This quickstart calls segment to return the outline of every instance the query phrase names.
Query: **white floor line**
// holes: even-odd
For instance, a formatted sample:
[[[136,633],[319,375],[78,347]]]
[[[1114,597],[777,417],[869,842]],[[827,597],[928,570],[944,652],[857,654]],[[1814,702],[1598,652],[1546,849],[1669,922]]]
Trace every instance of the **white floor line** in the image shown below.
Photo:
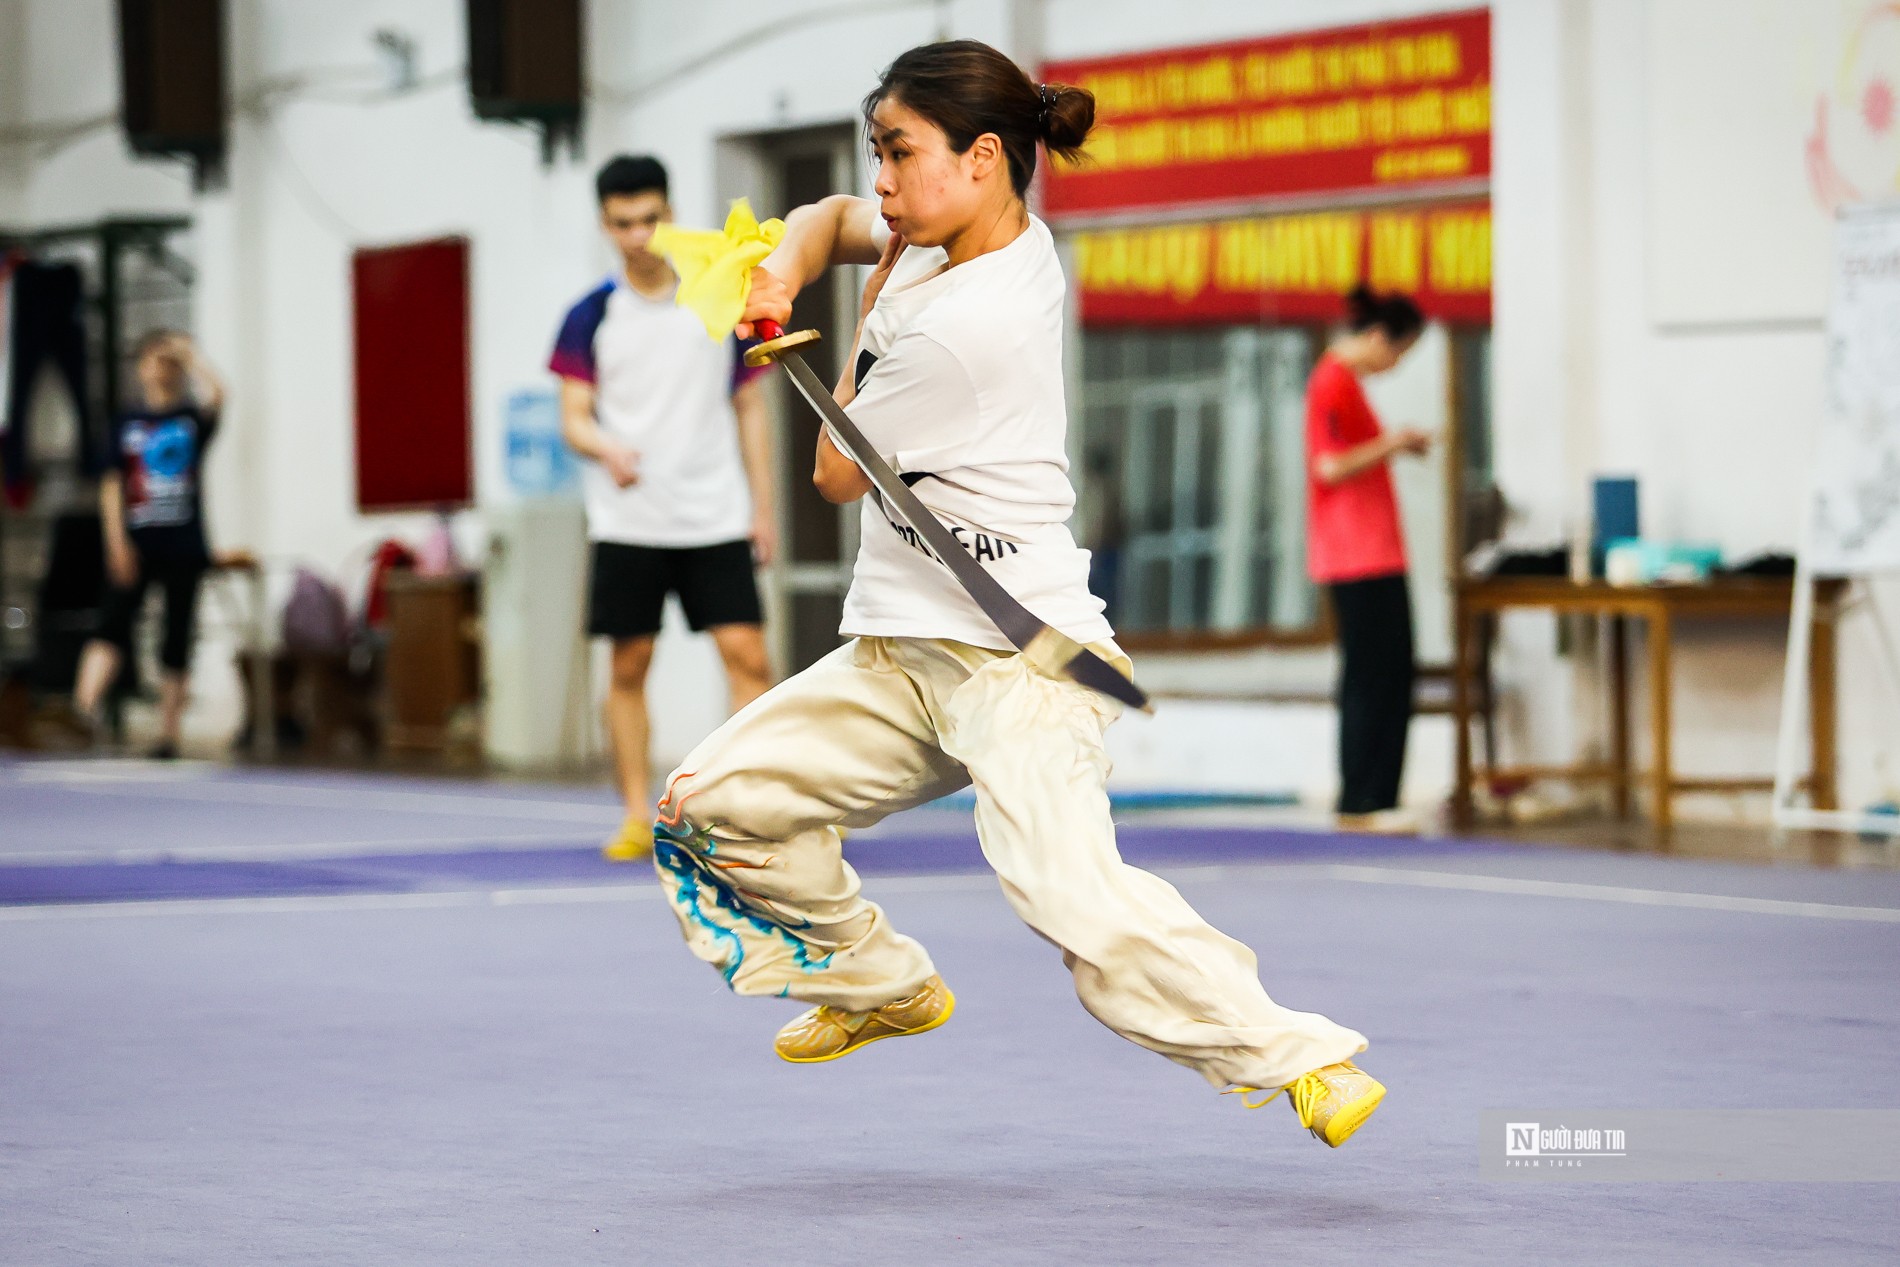
[[[657,882],[620,885],[539,886],[504,890],[460,890],[381,894],[318,894],[223,898],[204,898],[56,903],[0,907],[0,923],[23,923],[73,919],[220,914],[426,909],[614,903],[662,899]],[[994,891],[997,881],[993,875],[985,873],[876,877],[876,892]]]
[[[927,892],[998,892],[999,882],[994,873],[983,872],[873,876],[864,883],[873,901],[879,895],[886,893]]]
[[[407,792],[364,787],[326,788],[216,780],[193,780],[173,782],[129,782],[73,780],[67,784],[76,792],[140,799],[158,798],[219,804],[259,805],[292,808],[371,810],[455,815],[461,817],[567,821],[605,827],[617,826],[624,814],[619,807],[608,804],[442,793]]]
[[[664,896],[658,883],[644,883],[606,886],[592,885],[531,888],[495,891],[487,895],[494,906],[527,906],[588,904],[604,902],[636,902],[664,900]]]
[[[1900,908],[1860,906],[1600,885],[1572,882],[1343,864],[1333,864],[1324,869],[1329,877],[1354,882],[1609,902],[1633,905],[1675,907],[1860,922],[1900,923]]]
[[[295,895],[235,898],[205,898],[87,903],[63,903],[0,908],[0,924],[95,918],[156,917],[214,914],[243,914],[428,909],[628,902],[660,899],[659,885],[645,882],[634,885],[599,885],[481,891],[474,890],[380,894]]]
[[[0,781],[24,784],[114,782],[166,782],[207,775],[230,767],[206,760],[155,761],[134,757],[87,757],[74,760],[38,760],[0,765]]]
[[[1288,864],[1256,863],[1193,865],[1156,869],[1168,881],[1188,886],[1251,879],[1295,877],[1509,895],[1545,897],[1844,921],[1900,924],[1900,909],[1782,900],[1348,864]],[[630,885],[594,885],[386,894],[353,894],[64,903],[0,907],[0,923],[142,916],[455,908],[608,903],[660,900],[660,886],[644,882]],[[873,893],[994,892],[998,880],[988,872],[876,876],[866,885]]]
[[[478,853],[513,847],[555,847],[599,843],[595,834],[571,832],[486,835],[473,838],[467,834],[449,837],[391,838],[375,840],[245,845],[217,845],[131,848],[112,850],[43,850],[0,853],[0,865],[57,865],[130,864],[173,861],[188,862],[225,861],[319,861],[413,853]]]

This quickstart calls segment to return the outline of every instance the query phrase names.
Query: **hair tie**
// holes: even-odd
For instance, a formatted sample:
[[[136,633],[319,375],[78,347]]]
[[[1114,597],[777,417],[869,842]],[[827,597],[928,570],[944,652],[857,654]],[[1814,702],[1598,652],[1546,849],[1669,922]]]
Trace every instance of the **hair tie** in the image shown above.
[[[1038,119],[1038,128],[1041,133],[1047,133],[1052,110],[1058,95],[1055,89],[1047,84],[1038,83],[1036,86],[1040,104]]]

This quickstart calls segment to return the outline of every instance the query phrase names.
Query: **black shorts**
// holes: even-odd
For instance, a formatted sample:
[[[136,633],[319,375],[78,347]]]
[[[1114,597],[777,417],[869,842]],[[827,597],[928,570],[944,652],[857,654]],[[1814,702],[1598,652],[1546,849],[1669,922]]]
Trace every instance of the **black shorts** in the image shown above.
[[[148,585],[157,584],[163,593],[164,623],[159,656],[162,667],[178,674],[188,671],[200,584],[207,568],[203,562],[140,558],[138,580],[129,588],[109,587],[101,606],[99,636],[130,651],[133,625],[141,612]]]
[[[619,640],[658,634],[667,594],[677,593],[689,625],[695,632],[726,624],[761,624],[762,614],[750,541],[740,540],[702,547],[666,548],[597,541],[593,542],[588,625],[588,633]]]

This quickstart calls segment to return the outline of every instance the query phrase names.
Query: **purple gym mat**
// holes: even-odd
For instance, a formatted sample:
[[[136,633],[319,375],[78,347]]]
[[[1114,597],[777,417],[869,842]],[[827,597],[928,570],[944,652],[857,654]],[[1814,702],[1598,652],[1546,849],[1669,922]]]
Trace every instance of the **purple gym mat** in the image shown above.
[[[558,889],[550,902],[365,909],[379,899],[340,895],[290,909],[221,903],[0,908],[0,1260],[25,1263],[485,1265],[849,1261],[1092,1265],[1429,1262],[1892,1263],[1900,1222],[1890,1184],[1497,1185],[1477,1178],[1479,1114],[1497,1107],[1887,1107],[1900,1062],[1900,997],[1892,983],[1900,925],[1346,881],[1320,869],[1237,864],[1172,874],[1207,918],[1255,948],[1274,996],[1363,1028],[1374,1043],[1363,1062],[1392,1087],[1384,1108],[1338,1152],[1306,1138],[1282,1103],[1249,1114],[1184,1071],[1111,1035],[1077,1008],[1057,953],[1017,923],[987,875],[874,873],[867,882],[898,928],[924,942],[960,998],[954,1021],[928,1036],[879,1044],[838,1064],[794,1068],[771,1058],[768,1039],[794,1005],[733,998],[684,947],[655,886]],[[1521,874],[1697,892],[1743,891],[1897,904],[1892,875],[1785,871],[1556,851],[1458,847],[1390,856],[1390,872]],[[1245,841],[1131,829],[1130,848],[1243,847]],[[144,806],[157,829],[178,803]],[[1259,856],[1299,843],[1259,836]],[[1316,836],[1302,858],[1339,847]]]
[[[0,864],[0,904],[360,892],[400,892],[432,889],[556,884],[645,882],[652,879],[650,868],[607,863],[592,840],[579,846],[524,849],[489,847],[457,852],[367,854],[317,861],[183,861]],[[1325,861],[1496,852],[1500,847],[1442,840],[1395,842],[1306,833],[1194,828],[1136,828],[1119,833],[1124,857],[1136,864]],[[848,846],[849,859],[864,875],[987,872],[973,831],[959,835],[939,834],[858,840]]]
[[[0,905],[12,904],[422,890],[646,881],[649,869],[605,863],[597,845],[618,821],[613,800],[599,789],[328,773],[190,769],[171,779],[160,768],[0,763]],[[1124,854],[1136,863],[1284,861],[1492,851],[1500,847],[1463,842],[1360,839],[1284,831],[1143,825],[1137,820],[1120,832]],[[967,807],[921,811],[850,838],[849,857],[866,875],[985,871]]]

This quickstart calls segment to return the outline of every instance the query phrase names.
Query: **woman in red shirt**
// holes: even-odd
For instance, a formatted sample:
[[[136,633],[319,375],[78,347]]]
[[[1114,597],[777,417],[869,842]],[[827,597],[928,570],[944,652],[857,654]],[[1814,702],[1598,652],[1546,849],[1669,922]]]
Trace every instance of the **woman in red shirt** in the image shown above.
[[[1377,815],[1397,807],[1415,680],[1413,636],[1401,521],[1388,463],[1396,453],[1425,454],[1431,436],[1415,429],[1383,431],[1361,388],[1360,378],[1392,369],[1415,343],[1424,323],[1418,307],[1405,295],[1377,295],[1362,284],[1348,296],[1349,332],[1334,342],[1317,363],[1307,388],[1308,559],[1311,578],[1328,588],[1342,657],[1338,689],[1340,792],[1337,809],[1342,827],[1379,826]]]

